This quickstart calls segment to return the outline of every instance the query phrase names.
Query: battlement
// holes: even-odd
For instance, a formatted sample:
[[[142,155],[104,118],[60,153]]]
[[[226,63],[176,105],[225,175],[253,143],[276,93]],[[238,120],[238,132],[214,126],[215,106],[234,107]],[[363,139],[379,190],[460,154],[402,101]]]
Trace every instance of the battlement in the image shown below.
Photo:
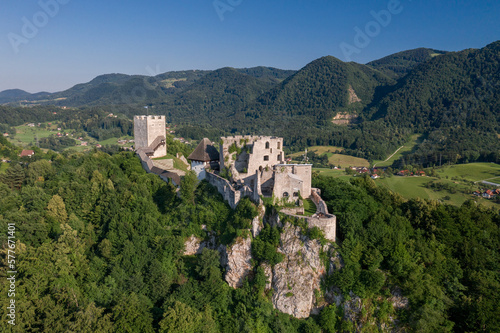
[[[137,115],[135,116],[134,117],[134,121],[135,119],[140,120],[165,120],[165,116],[159,115],[150,115],[152,116],[146,115]]]

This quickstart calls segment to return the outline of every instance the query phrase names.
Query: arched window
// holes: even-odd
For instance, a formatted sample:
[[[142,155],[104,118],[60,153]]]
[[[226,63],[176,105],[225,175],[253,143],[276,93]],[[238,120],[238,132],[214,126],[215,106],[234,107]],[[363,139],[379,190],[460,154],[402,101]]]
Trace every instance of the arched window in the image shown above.
[[[277,149],[281,149],[281,142],[278,142],[277,145]]]
[[[264,161],[269,161],[269,156],[267,155],[264,156]]]
[[[289,197],[289,193],[288,192],[284,192],[283,195],[283,197]]]
[[[293,195],[295,197],[299,197],[299,193],[298,192],[294,192]]]
[[[270,147],[270,146],[269,142],[266,142],[265,147],[265,149],[269,149]]]

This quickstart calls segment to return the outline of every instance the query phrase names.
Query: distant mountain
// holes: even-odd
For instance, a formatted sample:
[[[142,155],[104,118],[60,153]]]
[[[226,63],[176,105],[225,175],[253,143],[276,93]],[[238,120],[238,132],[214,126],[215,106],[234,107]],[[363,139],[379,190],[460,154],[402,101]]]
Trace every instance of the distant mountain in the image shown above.
[[[44,98],[50,95],[50,93],[44,92],[42,92],[34,94],[29,93],[23,90],[17,89],[10,89],[12,90],[7,90],[0,92],[0,104],[4,104],[14,102],[25,100],[34,100]]]
[[[396,79],[404,76],[419,64],[424,63],[439,55],[445,54],[448,52],[425,48],[416,48],[418,49],[409,50],[393,54],[377,60],[367,63],[367,65],[380,71],[390,77]]]
[[[102,105],[120,105],[161,103],[169,100],[173,94],[183,91],[195,82],[214,71],[193,70],[168,72],[154,76],[129,75],[121,74],[108,74],[99,76],[86,83],[78,84],[67,90],[55,93],[31,94],[21,90],[7,90],[0,93],[0,104],[4,104],[23,101],[28,101],[38,104],[47,104],[76,107]],[[296,71],[290,70],[283,70],[270,67],[254,67],[234,70],[243,75],[254,78],[268,85],[277,84]]]
[[[291,118],[308,118],[300,120],[316,125],[324,124],[332,119],[335,114],[340,111],[360,111],[364,106],[373,100],[376,88],[381,86],[392,85],[395,81],[376,70],[361,64],[343,62],[333,56],[328,56],[316,60],[307,65],[282,83],[259,97],[250,108],[257,117],[260,112],[278,112],[278,117],[283,116]]]
[[[63,92],[41,95],[39,99],[23,91],[13,90],[0,93],[0,101],[17,102],[27,100],[40,104],[83,107],[90,106],[131,116],[144,112],[143,106],[148,105],[157,113],[166,115],[168,121],[180,125],[178,129],[183,136],[196,138],[217,133],[265,134],[285,136],[287,145],[299,150],[311,145],[330,145],[343,147],[350,154],[371,159],[382,159],[406,142],[412,133],[424,134],[424,142],[403,161],[428,165],[436,161],[437,152],[441,161],[495,160],[500,158],[500,41],[478,50],[447,52],[423,48],[396,53],[365,65],[350,62],[346,63],[329,55],[313,61],[298,71],[283,70],[266,67],[238,69],[226,67],[213,71],[181,71],[164,73],[153,77],[117,74],[102,75],[87,83],[77,85]],[[341,119],[357,119],[346,126],[349,121],[335,121]]]

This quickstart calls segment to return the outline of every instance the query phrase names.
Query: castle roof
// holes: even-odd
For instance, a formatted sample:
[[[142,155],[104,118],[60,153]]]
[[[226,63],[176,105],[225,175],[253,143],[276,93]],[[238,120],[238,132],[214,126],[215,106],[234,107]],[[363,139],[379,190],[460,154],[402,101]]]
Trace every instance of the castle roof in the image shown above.
[[[213,145],[209,139],[205,138],[199,143],[199,144],[195,150],[189,155],[188,159],[191,160],[205,162],[215,161],[219,160],[219,153],[215,147]]]

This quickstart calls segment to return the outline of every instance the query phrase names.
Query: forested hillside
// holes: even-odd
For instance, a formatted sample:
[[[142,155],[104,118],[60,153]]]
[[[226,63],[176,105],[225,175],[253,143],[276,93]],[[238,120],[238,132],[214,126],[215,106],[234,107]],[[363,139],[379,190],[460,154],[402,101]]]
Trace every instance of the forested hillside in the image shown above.
[[[330,209],[338,218],[340,251],[345,267],[328,276],[322,288],[336,290],[344,295],[344,302],[360,297],[360,307],[355,315],[344,312],[345,304],[325,307],[318,315],[305,320],[299,320],[274,310],[268,293],[264,293],[266,280],[263,270],[254,266],[253,273],[240,289],[232,289],[225,283],[219,260],[219,252],[206,249],[198,256],[183,256],[183,243],[189,235],[208,237],[201,225],[214,232],[220,242],[227,244],[246,233],[254,209],[247,199],[233,212],[216,191],[206,183],[196,184],[190,175],[184,180],[178,197],[173,187],[152,174],[146,174],[136,156],[129,151],[110,155],[101,152],[67,155],[39,152],[34,159],[24,159],[22,164],[13,163],[0,178],[0,228],[7,231],[7,223],[15,223],[16,251],[16,326],[3,326],[5,332],[256,332],[333,332],[363,327],[368,322],[378,325],[396,324],[398,328],[428,332],[497,331],[500,327],[500,283],[498,274],[500,259],[499,214],[468,202],[459,208],[420,200],[404,201],[398,196],[379,188],[368,178],[348,182],[322,177],[316,178],[313,185],[320,188]],[[267,249],[258,259],[270,261],[282,228],[266,226],[258,244]],[[389,298],[396,290],[410,301],[407,306],[395,311]],[[0,235],[1,248],[6,249],[6,232]],[[9,284],[2,278],[1,288],[6,296]],[[6,319],[6,307],[1,306],[0,314]],[[8,144],[2,146],[4,150],[16,149]],[[7,266],[1,266],[2,276],[6,275]]]
[[[480,50],[468,50],[456,53],[450,53],[432,59],[399,81],[393,92],[384,97],[372,107],[365,110],[367,119],[383,121],[390,128],[406,128],[418,133],[427,133],[427,139],[410,159],[407,163],[436,164],[436,155],[441,153],[444,157],[443,161],[453,163],[480,160],[497,162],[500,149],[500,142],[497,135],[500,131],[500,42],[496,42]]]
[[[448,52],[424,48],[420,48],[401,52],[367,63],[367,65],[372,67],[395,79],[401,78],[407,74],[413,69],[420,64],[428,61],[434,57],[447,53]]]

